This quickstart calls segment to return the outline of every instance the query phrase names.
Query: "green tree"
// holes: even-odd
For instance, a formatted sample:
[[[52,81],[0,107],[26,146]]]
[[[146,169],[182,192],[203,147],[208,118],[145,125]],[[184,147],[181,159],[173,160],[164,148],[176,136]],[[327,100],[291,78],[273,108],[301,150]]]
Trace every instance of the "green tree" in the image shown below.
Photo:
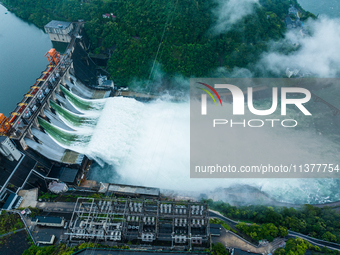
[[[286,253],[285,254],[285,249],[283,248],[279,248],[275,250],[274,255],[285,255]]]
[[[323,239],[330,242],[337,242],[337,240],[336,236],[328,231],[326,232],[322,235],[322,239]]]
[[[229,254],[229,253],[223,244],[222,244],[218,242],[219,243],[213,244],[213,245],[212,249],[214,253],[214,254],[219,255],[225,255]]]

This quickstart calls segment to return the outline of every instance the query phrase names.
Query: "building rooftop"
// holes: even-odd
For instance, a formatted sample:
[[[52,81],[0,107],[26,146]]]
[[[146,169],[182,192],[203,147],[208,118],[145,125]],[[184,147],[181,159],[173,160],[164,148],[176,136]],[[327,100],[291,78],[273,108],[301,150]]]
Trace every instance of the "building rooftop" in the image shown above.
[[[13,205],[14,200],[18,197],[17,196],[15,193],[11,193],[5,203],[3,207],[3,209],[12,209],[10,208],[9,208],[12,203]]]
[[[161,191],[157,188],[146,187],[138,186],[122,185],[114,184],[110,184],[108,190],[109,192],[126,193],[135,194],[148,195],[155,196],[159,196],[160,192]]]
[[[105,86],[112,86],[113,82],[112,80],[106,80],[102,82],[102,85]]]
[[[38,222],[42,223],[46,223],[61,224],[63,219],[60,217],[49,217],[41,216],[37,216],[33,219],[35,220],[33,221],[38,220]]]
[[[47,24],[44,26],[47,28],[58,28],[65,29],[71,25],[72,24],[71,22],[61,21],[53,20],[51,21]]]
[[[17,161],[11,161],[9,160],[5,157],[0,154],[0,188],[5,184],[8,179],[9,177],[10,178],[9,182],[10,183],[18,187],[22,187],[21,186],[24,182],[26,177],[30,171],[34,166],[35,162],[31,158],[27,157],[22,158],[22,162],[21,160]],[[15,170],[15,172],[11,178],[10,177],[10,175],[14,172]],[[25,176],[25,178],[22,177]]]
[[[60,174],[60,178],[59,176],[60,181],[66,182],[69,183],[73,183],[75,181],[78,171],[78,169],[64,168],[63,168]]]
[[[220,229],[223,227],[219,224],[210,224],[210,228],[213,229],[211,228]]]
[[[211,235],[218,236],[220,236],[221,232],[221,230],[222,226],[219,224],[210,224],[210,231]]]
[[[286,26],[291,25],[293,24],[293,20],[287,15],[284,21],[285,21]]]
[[[63,182],[70,183],[74,183],[75,181],[79,170],[77,169],[67,167],[63,167],[53,166],[47,177],[56,178]]]
[[[39,243],[45,242],[49,242],[53,243],[53,241],[55,237],[54,235],[41,235],[37,241]]]

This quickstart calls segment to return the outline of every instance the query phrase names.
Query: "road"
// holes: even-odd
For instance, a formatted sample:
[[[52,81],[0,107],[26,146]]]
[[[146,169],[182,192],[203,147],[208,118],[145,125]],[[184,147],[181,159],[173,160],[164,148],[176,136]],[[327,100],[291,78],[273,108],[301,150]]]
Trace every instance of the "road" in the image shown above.
[[[329,242],[314,238],[292,231],[289,231],[288,238],[291,237],[299,237],[305,240],[306,240],[312,244],[315,245],[319,246],[321,248],[325,246],[330,249],[335,250],[339,250],[340,252],[340,244],[333,243]]]
[[[333,243],[310,237],[293,231],[288,231],[288,235],[287,238],[293,238],[298,237],[303,239],[309,242],[314,245],[316,245],[322,248],[323,247],[325,246],[330,249],[335,250],[339,250],[340,252],[340,244]],[[215,211],[209,210],[209,217],[214,217],[222,220],[229,224],[234,225],[238,223],[238,222],[232,220],[226,217]]]
[[[23,229],[19,229],[11,232],[5,233],[7,234],[0,235],[0,238],[5,237],[5,236],[13,234],[20,231],[25,230],[25,228],[21,228]]]
[[[75,203],[69,202],[38,202],[36,207],[46,212],[67,212],[72,213],[74,209]]]
[[[233,225],[233,226],[239,223],[237,222],[232,220],[224,216],[218,212],[217,211],[209,210],[209,216],[210,218],[214,217],[222,220],[229,224]]]

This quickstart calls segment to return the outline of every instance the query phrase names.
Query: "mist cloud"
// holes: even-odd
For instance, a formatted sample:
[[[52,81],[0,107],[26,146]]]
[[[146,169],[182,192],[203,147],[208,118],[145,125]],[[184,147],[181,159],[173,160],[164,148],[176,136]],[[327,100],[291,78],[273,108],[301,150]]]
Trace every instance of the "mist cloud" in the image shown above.
[[[232,25],[239,21],[244,17],[254,12],[255,7],[259,0],[217,0],[218,5],[214,12],[215,16],[217,16],[217,21],[215,25],[212,30],[216,34],[224,33],[232,28]]]
[[[287,55],[281,52],[275,51],[270,51],[263,54],[261,59],[258,64],[258,67],[265,71],[270,71],[276,74],[281,74],[288,68],[295,68],[303,70],[304,73],[309,73],[313,76],[324,77],[336,77],[339,72],[340,60],[340,52],[339,48],[340,42],[340,19],[321,18],[315,21],[309,20],[306,24],[311,33],[311,36],[306,35],[302,36],[301,31],[295,30],[287,32],[284,40],[274,43],[279,44],[285,41],[298,45],[297,50],[292,53]]]
[[[237,78],[250,78],[254,77],[254,74],[248,69],[244,68],[234,67],[233,69],[229,70],[223,67],[218,67],[213,73],[212,71],[211,77],[222,78],[220,77]]]

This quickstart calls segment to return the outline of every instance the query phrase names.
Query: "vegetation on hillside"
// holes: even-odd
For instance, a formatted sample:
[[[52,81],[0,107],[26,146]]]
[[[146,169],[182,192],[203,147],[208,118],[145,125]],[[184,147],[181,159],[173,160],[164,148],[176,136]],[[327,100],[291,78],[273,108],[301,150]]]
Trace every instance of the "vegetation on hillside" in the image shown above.
[[[216,255],[226,255],[230,254],[223,244],[222,244],[218,242],[219,243],[213,244],[212,245],[211,254]]]
[[[255,5],[254,13],[245,17],[234,25],[226,32],[217,35],[213,33],[211,28],[216,24],[217,18],[213,12],[219,7],[216,1],[206,0],[172,0],[166,1],[152,0],[31,0],[4,0],[5,4],[20,17],[42,27],[53,19],[71,21],[83,19],[87,22],[85,28],[91,43],[90,48],[93,54],[105,53],[110,55],[107,68],[118,85],[127,85],[133,80],[145,81],[140,83],[145,88],[148,79],[153,77],[160,68],[169,77],[180,74],[186,77],[201,77],[208,76],[215,72],[218,67],[222,67],[226,70],[231,70],[235,67],[251,67],[257,60],[260,54],[267,49],[267,41],[272,40],[277,40],[283,37],[286,29],[283,20],[286,15],[290,4],[297,4],[296,0],[261,0],[259,5]],[[116,17],[103,18],[102,14],[111,13]],[[305,18],[314,16],[307,12],[303,12]],[[152,68],[156,62],[156,68]]]
[[[271,242],[277,237],[284,237],[288,235],[288,230],[284,227],[280,226],[276,227],[273,223],[267,223],[260,225],[254,224],[248,225],[245,223],[240,223],[235,226],[240,230],[255,240],[259,241],[262,240],[267,240]]]
[[[8,233],[24,227],[24,225],[20,218],[17,214],[13,214],[7,213],[4,211],[2,211],[2,213],[0,216],[0,235]]]
[[[233,231],[231,232],[237,233],[236,231],[231,228],[228,224],[221,220],[216,218],[210,218],[209,221],[210,224],[219,224],[224,228],[229,231]]]
[[[24,251],[23,255],[70,255],[76,252],[85,248],[100,248],[121,249],[129,249],[129,247],[125,246],[116,246],[110,247],[103,245],[92,243],[83,243],[74,247],[68,247],[64,244],[59,244],[55,246],[45,246],[41,247],[34,245],[33,245],[28,249]]]
[[[303,255],[307,254],[318,255],[325,254],[340,255],[340,251],[336,250],[331,250],[325,247],[321,248],[317,246],[315,246],[304,240],[300,238],[296,238],[296,239],[291,238],[286,242],[286,246],[283,248],[279,248],[275,250],[274,255]],[[307,253],[306,252],[307,250],[311,252]]]
[[[295,239],[291,238],[286,243],[286,244],[285,248],[279,248],[275,251],[274,255],[304,255],[307,249],[308,250],[317,251],[321,251],[321,249],[319,247],[315,246],[304,240],[300,238]]]
[[[315,207],[311,205],[305,205],[300,209],[281,207],[272,207],[256,205],[237,207],[231,205],[220,201],[216,202],[208,200],[210,208],[218,211],[225,215],[226,217],[237,220],[249,220],[256,223],[263,224],[271,223],[276,226],[279,232],[287,229],[327,241],[340,243],[340,214],[335,210],[329,207],[321,208]],[[249,233],[253,233],[253,229],[245,228],[244,225],[238,225]],[[262,233],[259,229],[255,233]]]

